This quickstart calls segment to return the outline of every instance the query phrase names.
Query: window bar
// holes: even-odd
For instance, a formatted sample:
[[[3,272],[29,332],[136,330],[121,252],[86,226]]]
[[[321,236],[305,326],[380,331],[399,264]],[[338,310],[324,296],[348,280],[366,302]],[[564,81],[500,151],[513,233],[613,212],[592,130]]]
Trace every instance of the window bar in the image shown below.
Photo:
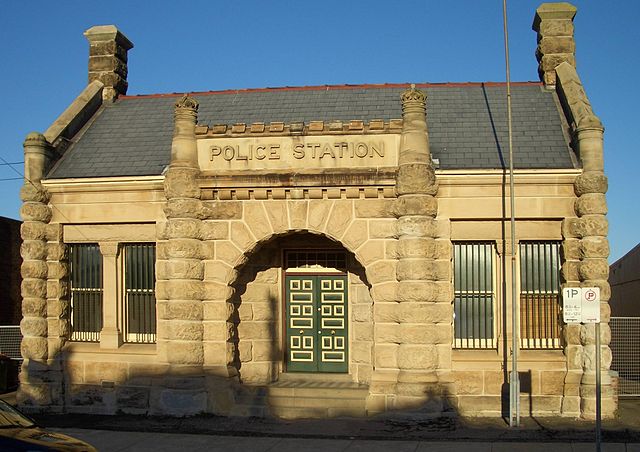
[[[544,276],[543,287],[544,292],[543,296],[544,304],[544,315],[545,321],[543,326],[544,332],[543,331],[544,339],[544,346],[548,348],[550,345],[549,341],[552,336],[551,323],[552,322],[550,306],[551,294],[548,277],[551,270],[549,257],[550,257],[551,244],[547,243],[542,243],[543,257],[543,262]]]

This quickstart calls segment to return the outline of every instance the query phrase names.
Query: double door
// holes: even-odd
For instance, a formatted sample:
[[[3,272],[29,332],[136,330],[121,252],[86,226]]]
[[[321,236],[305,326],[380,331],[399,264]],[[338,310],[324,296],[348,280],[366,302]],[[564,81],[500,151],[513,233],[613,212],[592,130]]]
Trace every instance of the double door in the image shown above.
[[[286,347],[286,371],[291,372],[348,372],[348,353],[347,276],[340,274],[286,274],[285,279]]]

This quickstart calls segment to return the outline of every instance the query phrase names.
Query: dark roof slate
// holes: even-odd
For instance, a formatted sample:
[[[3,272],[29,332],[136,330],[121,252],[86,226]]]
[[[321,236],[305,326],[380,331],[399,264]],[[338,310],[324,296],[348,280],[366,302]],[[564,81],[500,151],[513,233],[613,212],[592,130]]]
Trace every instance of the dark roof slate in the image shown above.
[[[48,178],[66,178],[159,175],[169,163],[173,126],[174,96],[139,96],[121,98],[113,104],[102,107],[85,130],[50,172]],[[193,94],[199,103],[198,123],[207,125],[282,121],[286,123],[316,120],[388,120],[401,118],[400,94],[407,88],[381,85],[367,86],[233,91]],[[491,169],[508,167],[508,149],[506,99],[506,87],[502,84],[478,84],[429,85],[420,88],[427,92],[427,118],[432,156],[440,161],[440,169]],[[531,169],[574,168],[571,152],[563,132],[563,122],[552,92],[543,90],[539,84],[512,85],[514,163],[516,168]]]

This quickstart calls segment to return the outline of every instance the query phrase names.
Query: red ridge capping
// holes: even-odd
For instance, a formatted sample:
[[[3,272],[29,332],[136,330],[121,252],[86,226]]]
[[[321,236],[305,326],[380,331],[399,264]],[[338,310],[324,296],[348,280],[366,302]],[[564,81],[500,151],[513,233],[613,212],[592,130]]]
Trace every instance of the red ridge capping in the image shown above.
[[[189,92],[190,95],[197,96],[262,92],[293,91],[346,90],[366,88],[366,89],[405,88],[409,88],[412,83],[389,83],[387,84],[361,84],[325,85],[293,87],[290,86],[282,87],[250,88],[240,89],[234,89],[199,92]],[[445,82],[441,83],[415,83],[416,88],[464,87],[467,86],[486,86],[491,87],[506,86],[506,82]],[[120,95],[118,99],[163,98],[180,97],[186,93],[182,92],[180,93],[150,94],[130,95]],[[543,83],[538,81],[527,81],[523,82],[511,82],[511,86],[543,86]]]

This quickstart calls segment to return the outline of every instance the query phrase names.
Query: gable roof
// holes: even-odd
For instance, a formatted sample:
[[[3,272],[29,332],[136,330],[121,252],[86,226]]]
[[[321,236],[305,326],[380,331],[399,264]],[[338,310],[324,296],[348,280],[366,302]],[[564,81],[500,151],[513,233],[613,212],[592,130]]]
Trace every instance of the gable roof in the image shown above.
[[[66,178],[159,175],[170,162],[174,105],[179,94],[171,95],[123,96],[114,103],[102,106],[91,121],[49,173],[48,178]],[[223,91],[191,94],[199,103],[198,124],[216,124],[255,123],[348,120],[398,119],[402,117],[400,95],[409,85],[390,85],[330,86]],[[463,83],[459,84],[416,84],[427,93],[427,120],[432,157],[439,160],[441,169],[496,169],[508,167],[508,148],[506,102],[506,85],[499,83]],[[544,90],[539,82],[512,83],[512,113],[514,156],[514,167],[522,169],[559,169],[574,168],[571,150],[565,137],[563,120],[553,92]]]

